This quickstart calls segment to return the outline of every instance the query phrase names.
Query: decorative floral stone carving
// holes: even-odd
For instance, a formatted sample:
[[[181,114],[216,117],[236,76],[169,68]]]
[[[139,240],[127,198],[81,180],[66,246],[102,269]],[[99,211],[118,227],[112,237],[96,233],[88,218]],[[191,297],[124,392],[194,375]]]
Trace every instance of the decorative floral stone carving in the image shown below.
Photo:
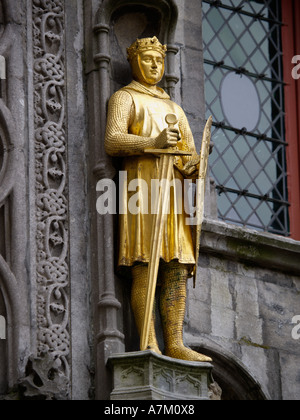
[[[68,388],[70,343],[69,330],[69,295],[68,291],[69,281],[68,252],[68,199],[67,186],[66,143],[65,124],[66,120],[65,105],[65,65],[64,32],[64,0],[33,0],[34,95],[35,155],[36,188],[37,252],[37,309],[38,341],[37,356],[49,360],[53,360],[59,378],[64,377],[64,386]]]

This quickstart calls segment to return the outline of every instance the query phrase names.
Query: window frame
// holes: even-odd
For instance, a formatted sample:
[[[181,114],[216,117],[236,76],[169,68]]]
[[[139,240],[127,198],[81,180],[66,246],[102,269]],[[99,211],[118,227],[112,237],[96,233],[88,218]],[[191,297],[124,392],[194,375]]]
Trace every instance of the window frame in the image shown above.
[[[283,72],[284,70],[285,89],[285,112],[286,140],[288,144],[287,151],[287,176],[289,200],[291,204],[289,211],[290,213],[290,227],[291,237],[296,240],[300,240],[300,80],[294,80],[292,76],[292,71],[295,66],[292,62],[293,57],[300,54],[300,29],[299,25],[300,19],[300,5],[298,0],[282,0],[282,19],[284,24],[282,28]]]
[[[281,88],[281,101],[280,105],[281,125],[281,132],[275,140],[273,138],[267,139],[273,142],[284,144],[284,163],[282,167],[284,172],[283,198],[281,200],[282,208],[285,204],[284,215],[283,230],[272,229],[273,225],[263,226],[265,230],[274,235],[278,235],[282,236],[291,237],[290,224],[290,196],[288,188],[288,171],[287,164],[288,142],[286,137],[285,120],[285,93],[284,89],[285,83],[283,71],[281,29],[283,24],[280,14],[276,17],[270,16],[266,17],[263,13],[255,15],[238,7],[237,8],[222,2],[215,2],[212,0],[205,0],[205,2],[215,7],[225,9],[251,17],[255,20],[264,20],[278,25],[276,38],[278,43],[278,49],[275,57],[280,57],[280,64],[278,63],[280,70],[278,76],[280,80]],[[254,74],[246,68],[240,67],[239,68],[229,65],[213,56],[213,58],[204,59],[205,64],[213,65],[216,68],[220,68],[234,71],[238,74],[242,74],[259,79],[266,75]],[[216,187],[220,195],[225,192],[237,194],[241,197],[257,198],[263,201],[269,201],[269,194],[262,196],[249,192],[247,188],[239,191],[228,187],[221,184]],[[247,132],[245,128],[240,130],[231,126],[227,125],[223,122],[213,124],[216,128],[233,131],[237,134],[250,136],[264,141],[264,135]],[[261,228],[250,223],[245,219],[244,225],[251,229],[260,231]],[[221,220],[229,223],[240,224],[240,223],[225,217],[220,216]],[[278,211],[274,208],[272,221],[276,224]],[[282,0],[276,1],[277,11],[282,8]],[[269,81],[277,83],[277,77]],[[277,121],[276,115],[270,121]],[[254,214],[256,214],[256,210],[253,206]],[[271,201],[276,203],[276,196],[274,200]],[[279,176],[278,181],[283,179]],[[275,184],[275,190],[276,192],[277,184]],[[240,2],[241,7],[244,2]],[[280,216],[277,221],[281,221]],[[233,203],[233,209],[236,203]]]

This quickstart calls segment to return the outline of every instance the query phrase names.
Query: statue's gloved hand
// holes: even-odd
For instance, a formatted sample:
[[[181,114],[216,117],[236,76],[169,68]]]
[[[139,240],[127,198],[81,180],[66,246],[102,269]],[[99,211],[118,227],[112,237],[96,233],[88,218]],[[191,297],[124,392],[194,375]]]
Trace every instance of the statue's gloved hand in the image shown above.
[[[200,156],[196,155],[194,155],[191,160],[188,161],[184,166],[182,171],[186,177],[191,177],[195,172],[199,171],[200,160]]]
[[[178,129],[174,128],[168,128],[164,130],[163,130],[160,135],[156,138],[156,147],[159,149],[163,149],[171,147],[175,147],[180,139],[180,134]]]

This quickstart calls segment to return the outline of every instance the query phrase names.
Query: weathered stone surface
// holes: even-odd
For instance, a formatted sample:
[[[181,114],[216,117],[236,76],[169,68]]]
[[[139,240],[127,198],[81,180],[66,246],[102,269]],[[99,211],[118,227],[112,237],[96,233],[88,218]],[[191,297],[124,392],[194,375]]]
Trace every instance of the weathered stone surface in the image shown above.
[[[234,359],[239,360],[256,382],[260,384],[265,395],[272,399],[298,399],[300,390],[300,370],[299,366],[300,350],[299,341],[292,339],[292,318],[299,313],[299,296],[300,274],[299,258],[300,246],[297,242],[263,233],[259,233],[218,222],[208,220],[204,226],[198,283],[195,290],[190,287],[189,294],[190,298],[186,330],[188,344],[195,348],[208,348],[212,351],[220,352],[220,348]],[[287,387],[293,387],[292,393],[287,391]],[[280,389],[281,380],[284,385],[284,390]]]
[[[109,359],[109,363],[112,367],[113,371],[113,390],[111,394],[111,400],[209,400],[212,394],[210,387],[214,382],[211,375],[212,365],[208,363],[202,363],[188,362],[172,359],[168,357],[158,355],[150,351],[144,352],[129,353],[118,355],[112,355]],[[214,396],[216,398],[218,394],[216,385]]]
[[[43,357],[38,359],[30,358],[26,368],[26,377],[21,380],[19,384],[20,394],[20,399],[31,400],[66,400],[70,397],[68,393],[69,385],[69,378],[62,373],[59,359],[55,360],[51,355],[48,354]]]
[[[125,351],[124,334],[127,349],[138,349],[133,317],[129,314],[130,282],[118,279],[114,272],[114,218],[110,217],[100,222],[96,213],[96,183],[99,176],[112,177],[116,170],[103,153],[103,131],[105,127],[106,101],[118,84],[126,82],[122,71],[127,66],[125,52],[118,62],[118,52],[111,40],[116,30],[119,47],[125,47],[124,32],[128,38],[156,28],[145,28],[145,18],[140,11],[122,15],[115,29],[109,13],[116,7],[127,5],[126,0],[59,0],[5,1],[0,2],[0,53],[6,60],[6,80],[1,80],[0,123],[0,288],[2,295],[0,315],[6,316],[7,340],[0,340],[0,394],[17,384],[20,378],[26,378],[28,393],[43,398],[61,398],[84,399],[93,398],[93,380],[96,373],[97,398],[109,398],[111,374],[106,367],[107,357],[112,353]],[[215,373],[224,392],[224,398],[261,399],[300,399],[300,341],[292,338],[292,317],[299,315],[300,269],[300,245],[295,241],[226,224],[217,220],[216,198],[213,189],[205,203],[207,220],[203,228],[199,275],[196,289],[189,288],[185,335],[187,344],[196,349],[205,348],[214,358]],[[178,16],[172,12],[173,43],[179,51],[171,67],[173,78],[179,80],[173,89],[175,98],[188,115],[199,150],[205,118],[201,14],[201,2],[197,0],[141,0],[142,6],[159,8],[164,4],[178,7]],[[47,349],[49,354],[43,359],[36,359],[38,352]],[[41,201],[40,192],[48,194],[47,200]],[[170,22],[164,19],[162,34]],[[54,133],[54,125],[62,129]]]

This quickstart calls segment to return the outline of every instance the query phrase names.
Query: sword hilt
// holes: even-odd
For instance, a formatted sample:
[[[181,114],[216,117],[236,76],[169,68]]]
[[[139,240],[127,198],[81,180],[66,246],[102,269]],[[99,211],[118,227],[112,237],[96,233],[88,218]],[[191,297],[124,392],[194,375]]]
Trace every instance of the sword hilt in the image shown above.
[[[146,149],[145,148],[144,153],[148,153],[156,155],[164,155],[183,156],[192,156],[193,154],[192,152],[179,150],[176,146],[168,149]],[[174,114],[167,114],[165,118],[165,120],[168,125],[170,129],[175,127],[175,126],[178,122],[178,117]]]
[[[178,119],[176,115],[177,114],[167,114],[165,118],[166,123],[168,124],[169,128],[174,128],[177,123],[178,123]]]
[[[165,120],[168,125],[169,130],[170,129],[174,129],[176,124],[177,124],[179,120],[178,119],[177,115],[171,113],[166,115]],[[172,150],[178,150],[177,146],[175,146],[170,149]],[[180,135],[178,140],[179,142],[180,140]]]

